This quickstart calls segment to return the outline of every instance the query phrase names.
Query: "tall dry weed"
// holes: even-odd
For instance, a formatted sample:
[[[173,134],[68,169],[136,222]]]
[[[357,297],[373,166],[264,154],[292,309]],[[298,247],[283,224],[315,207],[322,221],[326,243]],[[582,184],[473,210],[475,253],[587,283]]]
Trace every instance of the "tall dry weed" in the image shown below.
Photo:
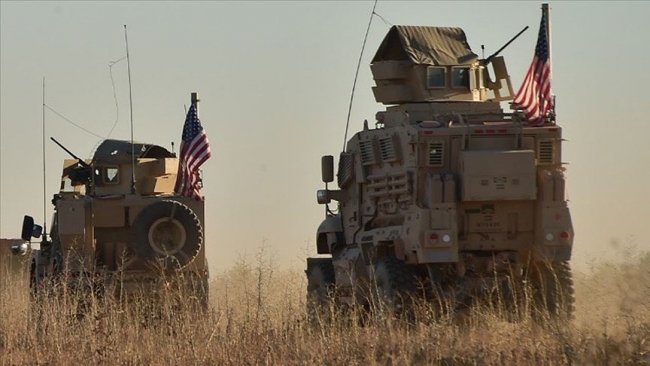
[[[450,365],[627,364],[650,364],[650,315],[645,305],[650,297],[650,254],[639,254],[633,260],[617,266],[605,264],[595,267],[591,274],[576,274],[576,320],[571,322],[534,319],[528,312],[512,318],[499,302],[475,304],[467,310],[461,322],[456,316],[436,316],[428,304],[416,304],[414,318],[407,321],[388,316],[368,316],[355,308],[342,315],[334,309],[324,321],[308,321],[305,310],[305,276],[301,271],[283,270],[275,265],[271,249],[263,246],[255,257],[243,257],[230,269],[214,274],[211,285],[212,307],[208,312],[193,308],[178,308],[173,301],[159,302],[153,312],[146,297],[122,304],[111,298],[91,298],[90,302],[84,300],[84,316],[78,317],[80,298],[49,295],[37,301],[30,300],[26,277],[15,277],[0,289],[0,365],[114,364],[177,365],[263,365],[346,364],[387,365],[441,364]]]

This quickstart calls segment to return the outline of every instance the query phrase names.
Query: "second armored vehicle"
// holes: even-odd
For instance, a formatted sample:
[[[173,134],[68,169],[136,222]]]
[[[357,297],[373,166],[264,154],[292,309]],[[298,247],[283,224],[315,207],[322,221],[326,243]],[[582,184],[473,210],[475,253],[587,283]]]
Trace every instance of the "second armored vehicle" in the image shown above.
[[[521,112],[505,113],[499,103],[512,99],[512,88],[503,57],[494,55],[482,60],[471,51],[462,28],[411,26],[392,26],[372,60],[371,68],[376,84],[373,90],[376,101],[390,106],[377,113],[374,128],[367,123],[348,142],[338,161],[337,190],[328,189],[317,191],[318,202],[324,205],[337,200],[339,208],[334,212],[329,209],[317,232],[317,252],[329,257],[309,258],[307,262],[308,295],[312,307],[328,302],[369,304],[376,300],[395,305],[401,304],[404,296],[441,300],[456,307],[488,292],[514,298],[519,284],[529,284],[536,308],[542,307],[555,314],[570,313],[573,306],[572,281],[569,263],[574,233],[565,195],[565,169],[562,163],[562,129],[556,124],[554,111],[545,116],[538,126],[528,123]],[[327,184],[334,180],[333,156],[322,158],[323,181]]]
[[[51,240],[42,240],[39,250],[33,251],[31,270],[31,287],[37,292],[51,279],[64,280],[71,286],[79,279],[101,293],[109,290],[122,297],[135,293],[144,293],[146,297],[169,290],[187,290],[205,307],[208,302],[208,268],[205,251],[204,201],[176,194],[175,187],[180,162],[175,154],[158,145],[118,140],[104,140],[97,148],[91,160],[87,161],[78,158],[53,139],[60,146],[75,158],[64,161],[59,191],[52,200],[55,210],[49,234]],[[30,216],[26,216],[23,224],[22,239],[27,241],[32,237],[40,237],[42,229]]]

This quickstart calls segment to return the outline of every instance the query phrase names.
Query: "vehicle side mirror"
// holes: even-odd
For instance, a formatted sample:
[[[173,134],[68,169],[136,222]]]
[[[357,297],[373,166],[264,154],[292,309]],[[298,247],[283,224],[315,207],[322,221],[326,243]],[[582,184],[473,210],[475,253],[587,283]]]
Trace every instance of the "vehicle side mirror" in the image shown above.
[[[333,168],[334,163],[333,156],[329,155],[327,155],[322,157],[321,161],[322,179],[323,183],[328,183],[333,182],[334,178],[334,166]]]
[[[22,239],[26,241],[30,241],[32,237],[37,238],[41,236],[43,228],[39,225],[34,224],[34,220],[31,216],[25,215],[23,221],[21,236]]]
[[[23,221],[21,234],[21,238],[25,241],[29,241],[31,238],[34,226],[34,221],[32,217],[27,215],[25,215]]]

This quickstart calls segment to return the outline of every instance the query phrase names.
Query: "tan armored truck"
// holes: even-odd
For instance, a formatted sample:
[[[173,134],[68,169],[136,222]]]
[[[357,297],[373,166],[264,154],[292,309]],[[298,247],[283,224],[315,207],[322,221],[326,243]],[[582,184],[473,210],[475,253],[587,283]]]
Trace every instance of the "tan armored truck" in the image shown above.
[[[338,160],[337,190],[328,189],[326,185],[334,180],[333,156],[323,156],[322,175],[327,189],[317,191],[318,204],[338,203],[335,213],[326,206],[326,217],[317,230],[317,254],[330,255],[307,259],[308,295],[310,307],[317,307],[335,299],[338,303],[369,304],[374,298],[396,306],[406,296],[423,297],[437,303],[442,299],[458,305],[491,293],[515,299],[517,284],[529,284],[536,308],[548,309],[552,314],[570,313],[573,307],[572,280],[569,263],[574,235],[565,193],[565,178],[561,152],[562,131],[555,121],[554,113],[546,116],[542,127],[531,127],[520,112],[505,113],[499,102],[512,100],[512,88],[503,57],[494,55],[482,60],[472,52],[462,29],[418,26],[392,26],[370,64],[376,85],[373,90],[376,101],[388,106],[377,114],[374,126],[367,124],[348,141]]]
[[[175,154],[158,145],[107,139],[98,146],[91,160],[87,161],[78,158],[57,142],[67,152],[75,158],[64,160],[59,192],[52,199],[55,210],[48,239],[42,239],[39,250],[34,250],[31,268],[31,286],[35,292],[48,284],[50,279],[65,280],[70,284],[82,277],[84,283],[90,283],[98,293],[113,291],[122,298],[139,293],[147,296],[180,289],[206,306],[208,301],[208,268],[204,245],[205,239],[204,202],[178,195],[174,191],[179,161]],[[22,239],[26,241],[33,237],[41,237],[43,228],[27,215],[23,224]],[[26,253],[24,247],[14,249],[18,253]]]

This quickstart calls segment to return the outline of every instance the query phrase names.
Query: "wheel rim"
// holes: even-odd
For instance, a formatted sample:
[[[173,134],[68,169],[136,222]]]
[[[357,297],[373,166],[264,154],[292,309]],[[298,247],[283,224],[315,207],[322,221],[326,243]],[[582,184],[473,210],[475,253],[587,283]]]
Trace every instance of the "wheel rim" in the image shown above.
[[[172,255],[177,253],[185,246],[187,235],[184,227],[178,220],[171,218],[162,218],[155,221],[151,226],[148,235],[149,242],[153,250],[157,253],[163,255]]]

